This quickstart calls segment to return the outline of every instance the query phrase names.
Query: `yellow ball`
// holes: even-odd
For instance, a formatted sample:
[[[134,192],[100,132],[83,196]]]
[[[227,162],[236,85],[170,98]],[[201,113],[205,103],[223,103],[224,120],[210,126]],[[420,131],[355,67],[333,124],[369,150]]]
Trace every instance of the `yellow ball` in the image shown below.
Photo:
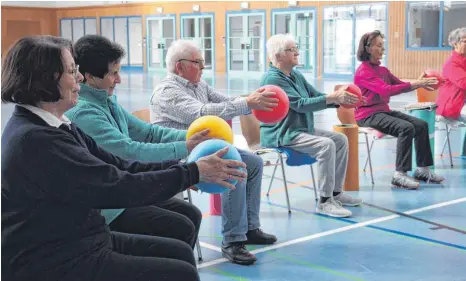
[[[216,116],[202,116],[194,121],[189,127],[187,131],[186,140],[196,133],[206,129],[210,129],[208,136],[212,138],[221,139],[225,140],[231,144],[233,144],[234,140],[234,135],[232,129],[228,123],[220,117]]]

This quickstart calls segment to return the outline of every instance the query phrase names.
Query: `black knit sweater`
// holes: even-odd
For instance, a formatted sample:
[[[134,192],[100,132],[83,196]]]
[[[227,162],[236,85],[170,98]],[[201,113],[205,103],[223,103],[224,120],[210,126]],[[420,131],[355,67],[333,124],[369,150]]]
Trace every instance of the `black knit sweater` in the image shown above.
[[[3,133],[1,141],[2,235],[2,281],[5,269],[18,280],[37,280],[42,276],[48,278],[54,276],[59,277],[60,265],[76,262],[95,252],[111,248],[109,230],[99,209],[110,208],[124,208],[148,205],[168,199],[199,181],[199,172],[196,164],[180,165],[175,161],[160,163],[144,163],[124,160],[106,152],[97,146],[95,142],[78,128],[72,124],[70,129],[64,125],[59,128],[51,127],[42,119],[25,108],[17,106]]]

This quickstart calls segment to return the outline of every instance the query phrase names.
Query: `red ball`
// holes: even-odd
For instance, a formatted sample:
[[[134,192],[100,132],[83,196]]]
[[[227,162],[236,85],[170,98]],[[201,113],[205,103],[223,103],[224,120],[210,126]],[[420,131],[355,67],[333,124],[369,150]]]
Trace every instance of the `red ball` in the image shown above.
[[[362,93],[359,87],[353,84],[348,84],[346,90],[344,90],[359,97],[359,103],[357,104],[341,104],[342,107],[347,108],[352,108],[356,107],[361,104],[361,103],[363,100]]]
[[[434,77],[432,78],[437,78],[438,82],[437,84],[430,86],[435,90],[437,89],[445,82],[443,77],[442,77],[440,73],[433,69],[427,69],[423,72],[425,73],[424,77],[429,78]]]
[[[265,88],[264,92],[271,92],[276,93],[269,97],[273,98],[277,98],[279,101],[277,107],[272,108],[272,111],[252,110],[253,115],[261,122],[269,124],[273,124],[279,122],[285,118],[288,113],[289,109],[289,100],[287,94],[280,87],[273,85],[266,85],[262,87]]]

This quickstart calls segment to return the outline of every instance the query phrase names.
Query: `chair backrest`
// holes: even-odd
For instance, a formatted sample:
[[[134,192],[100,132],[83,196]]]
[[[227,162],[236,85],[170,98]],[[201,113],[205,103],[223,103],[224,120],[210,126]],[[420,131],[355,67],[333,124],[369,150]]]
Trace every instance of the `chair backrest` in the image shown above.
[[[423,88],[418,88],[416,91],[417,99],[418,103],[425,102],[436,102],[437,96],[438,98],[438,90],[430,91],[427,90]]]
[[[240,124],[242,133],[247,143],[250,148],[258,147],[260,144],[260,122],[256,119],[254,115],[250,114],[251,115],[241,115],[240,118]]]
[[[341,106],[338,108],[337,109],[337,114],[338,118],[342,124],[350,124],[357,125],[354,114],[354,108],[345,108]],[[340,88],[344,86],[345,85],[336,85],[334,89],[334,91],[338,91]]]
[[[133,115],[146,122],[150,123],[150,113],[149,109],[146,108],[146,109],[139,110],[132,112]]]

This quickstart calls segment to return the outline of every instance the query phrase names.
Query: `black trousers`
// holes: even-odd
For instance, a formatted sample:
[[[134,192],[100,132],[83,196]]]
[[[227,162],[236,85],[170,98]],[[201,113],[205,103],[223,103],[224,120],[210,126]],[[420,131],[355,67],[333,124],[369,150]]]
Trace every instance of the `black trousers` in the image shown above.
[[[405,172],[412,170],[412,148],[413,140],[414,138],[416,153],[416,162],[418,167],[427,167],[433,165],[433,158],[430,146],[428,128],[427,122],[409,115],[396,111],[391,111],[389,112],[384,112],[376,113],[362,120],[357,121],[358,125],[362,127],[371,127],[385,134],[393,136],[398,138],[397,142],[396,163],[396,171]]]
[[[132,280],[137,281],[156,281],[160,280],[169,281],[199,281],[199,277],[193,252],[189,245],[179,240],[168,238],[112,232],[111,243],[111,247],[102,250],[81,261],[67,276],[64,280],[68,281],[89,280],[101,281],[99,280],[124,281]]]
[[[187,243],[193,248],[197,238],[202,219],[202,214],[198,208],[188,202],[176,198],[172,198],[164,202],[156,205],[124,209],[126,210],[110,223],[109,227],[113,231],[136,234],[141,234],[178,239]]]

